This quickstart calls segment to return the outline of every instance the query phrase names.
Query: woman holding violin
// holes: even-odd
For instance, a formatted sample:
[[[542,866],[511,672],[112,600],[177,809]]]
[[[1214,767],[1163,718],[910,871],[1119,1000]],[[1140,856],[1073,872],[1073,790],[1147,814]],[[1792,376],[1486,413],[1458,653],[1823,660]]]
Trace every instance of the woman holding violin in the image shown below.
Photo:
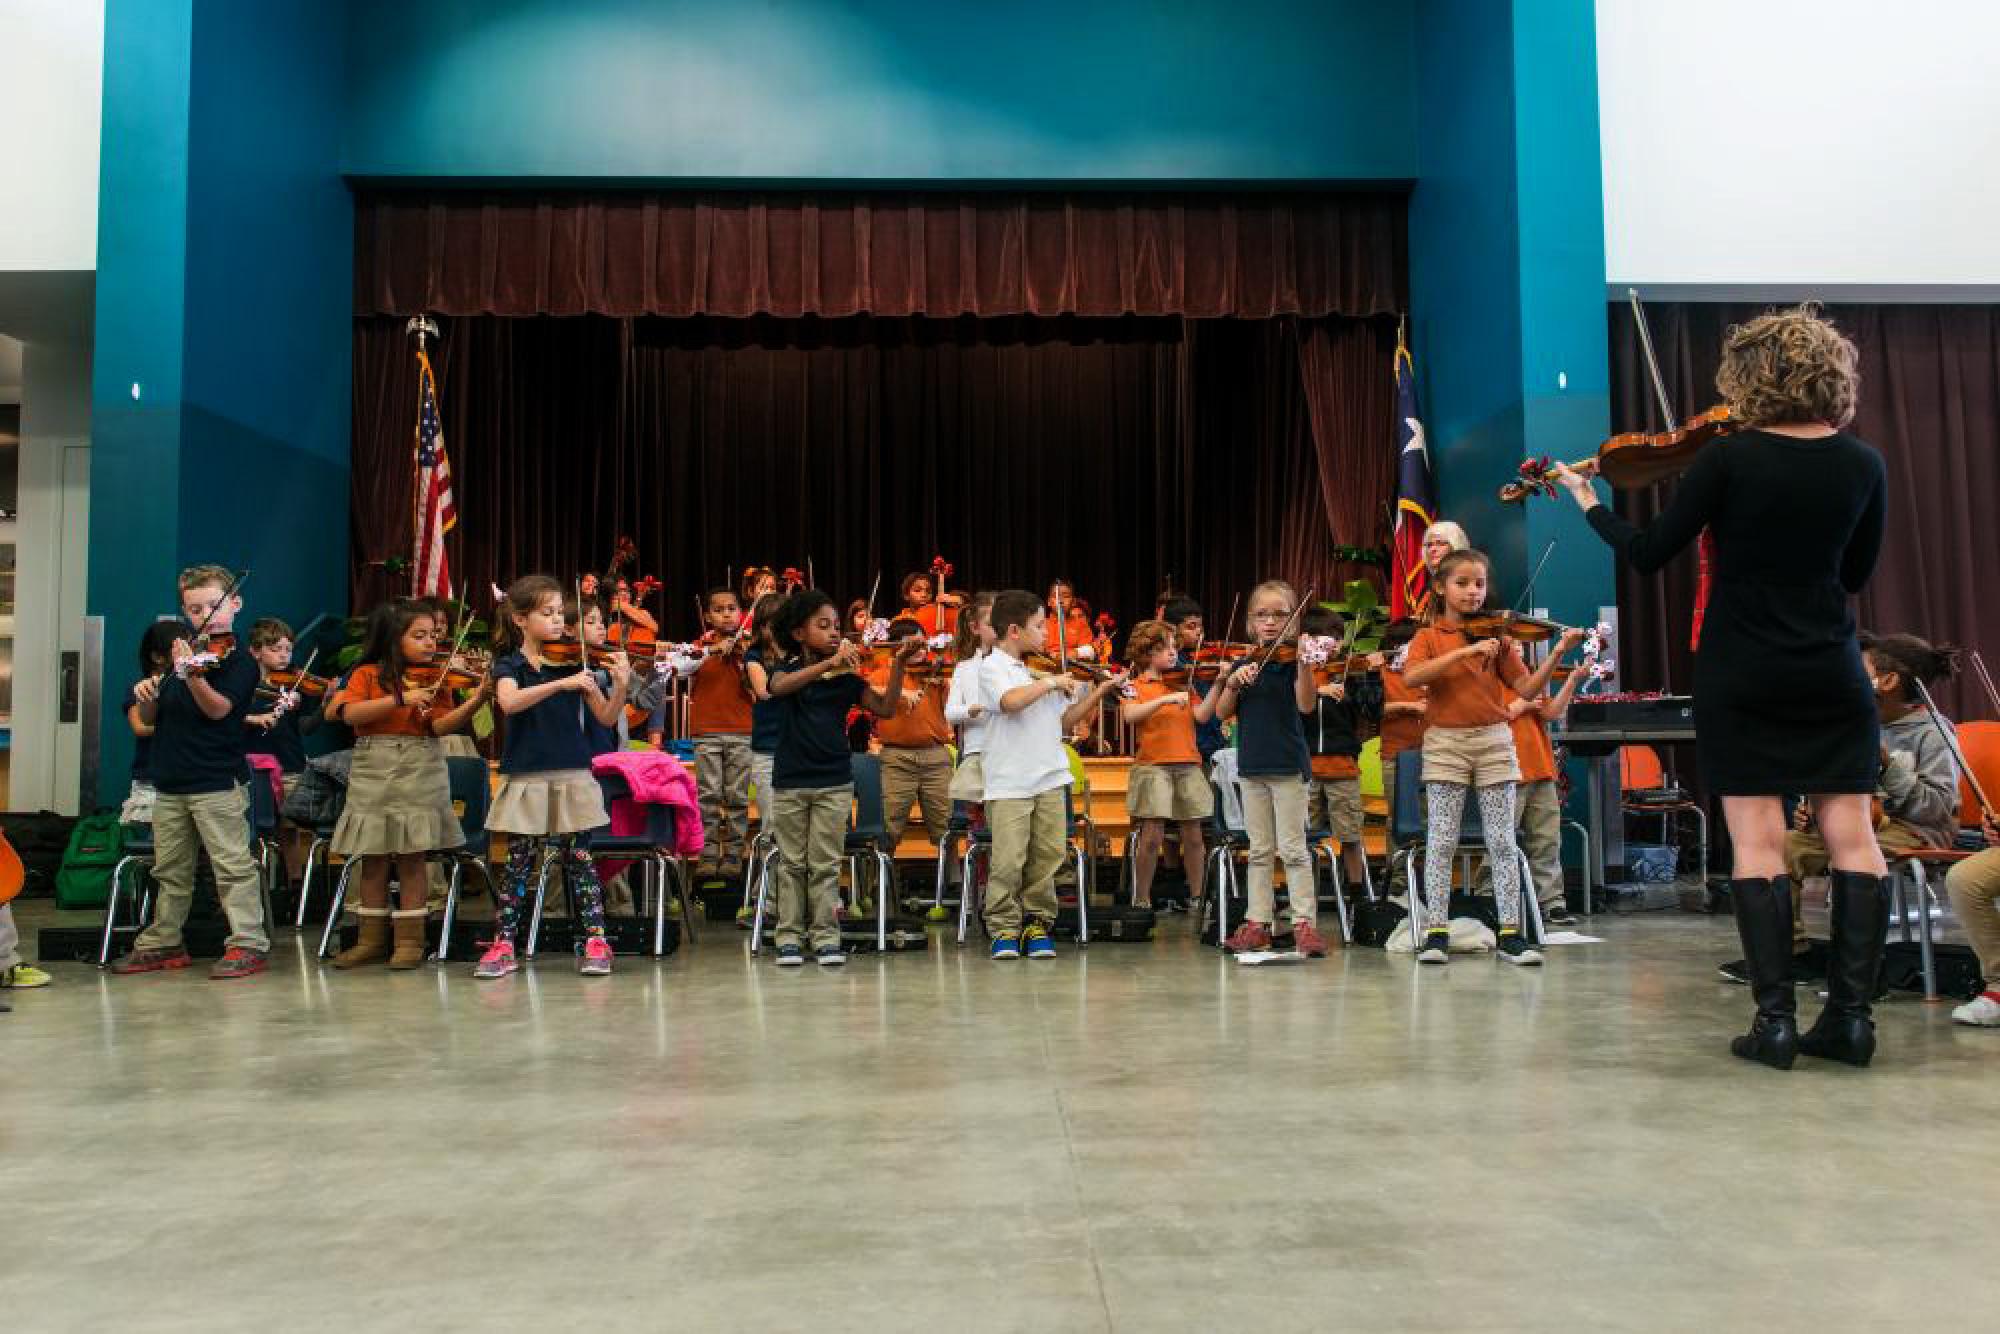
[[[1785,1070],[1798,1051],[1866,1066],[1876,1045],[1869,1009],[1887,928],[1888,884],[1869,809],[1882,764],[1878,718],[1849,600],[1867,584],[1881,550],[1885,505],[1885,465],[1875,449],[1844,430],[1854,415],[1858,383],[1855,348],[1810,306],[1762,316],[1729,330],[1716,380],[1728,413],[1707,413],[1695,428],[1713,440],[1695,454],[1665,511],[1640,528],[1599,503],[1584,469],[1556,464],[1549,473],[1571,495],[1601,538],[1642,574],[1656,572],[1706,530],[1713,542],[1713,584],[1698,629],[1693,698],[1703,780],[1722,798],[1733,850],[1732,899],[1758,1008],[1751,1030],[1732,1044],[1734,1054]],[[1808,794],[1829,849],[1832,886],[1831,956],[1826,1007],[1808,1034],[1798,1034],[1790,969],[1792,907],[1783,854],[1786,829],[1781,798]]]
[[[483,679],[465,703],[439,709],[449,663],[433,663],[443,628],[425,600],[397,599],[377,607],[371,615],[360,661],[326,703],[327,716],[352,728],[356,736],[346,801],[330,842],[335,854],[361,858],[359,929],[355,945],[333,958],[334,967],[344,970],[385,961],[394,969],[416,969],[425,959],[429,853],[463,846],[465,838],[453,807],[440,736],[463,728],[491,690]],[[391,913],[388,884],[393,862],[401,907]]]

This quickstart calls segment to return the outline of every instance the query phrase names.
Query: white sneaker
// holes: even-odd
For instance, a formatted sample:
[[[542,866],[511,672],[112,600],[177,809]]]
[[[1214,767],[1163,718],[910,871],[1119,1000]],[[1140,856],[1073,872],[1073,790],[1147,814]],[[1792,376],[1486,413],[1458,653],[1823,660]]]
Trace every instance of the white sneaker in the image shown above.
[[[1953,1009],[1951,1016],[1954,1022],[1971,1026],[2000,1027],[2000,1003],[1989,995],[1983,994]]]

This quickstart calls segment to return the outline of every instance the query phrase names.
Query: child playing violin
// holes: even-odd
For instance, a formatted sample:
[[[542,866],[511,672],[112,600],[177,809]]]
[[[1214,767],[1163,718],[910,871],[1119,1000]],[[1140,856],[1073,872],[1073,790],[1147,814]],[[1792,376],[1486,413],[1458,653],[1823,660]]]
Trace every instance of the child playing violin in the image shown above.
[[[1249,655],[1227,666],[1208,693],[1208,701],[1223,718],[1238,718],[1238,770],[1249,849],[1249,887],[1245,921],[1223,942],[1224,948],[1234,953],[1269,950],[1276,918],[1274,861],[1284,865],[1295,950],[1308,958],[1325,956],[1327,946],[1316,927],[1317,892],[1305,835],[1310,764],[1302,718],[1313,713],[1317,701],[1311,671],[1295,660],[1281,660],[1276,651],[1294,619],[1299,597],[1287,582],[1272,579],[1258,585],[1249,595],[1246,622],[1250,643]]]
[[[155,694],[163,676],[172,670],[175,642],[185,642],[190,636],[189,627],[177,620],[154,621],[143,633],[138,654],[141,669],[133,685],[127,690],[123,704],[126,719],[135,739],[132,762],[129,770],[130,788],[120,814],[121,824],[151,824],[157,794],[151,778],[150,753],[155,726],[142,712],[140,691],[142,686]]]
[[[1049,657],[1058,658],[1065,656],[1089,660],[1095,657],[1094,641],[1096,637],[1089,605],[1078,600],[1072,585],[1067,579],[1057,578],[1051,582],[1047,599],[1044,638],[1039,646]]]
[[[821,966],[844,965],[837,919],[839,866],[853,801],[851,759],[844,730],[848,710],[858,705],[886,718],[896,709],[906,663],[925,647],[920,636],[910,637],[895,651],[883,687],[873,687],[859,669],[863,657],[860,644],[842,638],[832,599],[810,588],[793,594],[773,616],[772,636],[794,652],[771,672],[768,691],[780,708],[779,740],[773,768],[772,820],[778,843],[779,910],[775,939],[778,966],[801,966],[807,937]]]
[[[247,977],[266,970],[269,946],[259,876],[246,839],[249,803],[244,724],[260,673],[255,661],[233,644],[232,628],[242,606],[237,577],[221,566],[197,565],[181,572],[178,582],[180,608],[199,638],[170,640],[173,669],[134,687],[139,720],[154,729],[149,759],[157,793],[153,814],[155,850],[154,874],[159,890],[154,919],[110,970],[119,975],[187,968],[191,963],[181,932],[192,905],[197,856],[206,851],[230,928],[224,955],[209,974],[216,981]],[[207,643],[212,664],[196,659],[196,644]]]
[[[1559,660],[1583,638],[1582,631],[1565,631],[1553,652],[1532,672],[1526,667],[1516,643],[1495,638],[1472,638],[1464,622],[1484,607],[1490,563],[1484,553],[1467,548],[1443,555],[1435,571],[1442,598],[1437,619],[1415,635],[1405,659],[1404,680],[1411,688],[1427,690],[1427,725],[1423,747],[1428,823],[1422,939],[1416,956],[1421,963],[1449,963],[1448,913],[1453,863],[1467,791],[1476,790],[1500,922],[1498,958],[1513,965],[1540,965],[1543,955],[1527,942],[1520,929],[1520,865],[1515,838],[1515,796],[1521,775],[1503,685],[1510,685],[1524,700],[1539,697]],[[1413,933],[1417,919],[1413,893],[1411,918]]]
[[[1204,613],[1200,603],[1190,597],[1178,596],[1166,601],[1161,618],[1173,627],[1179,658],[1189,671],[1190,690],[1206,694],[1205,684],[1212,679],[1209,667],[1204,665],[1198,656],[1205,647],[1212,647],[1205,637]],[[1212,714],[1196,723],[1196,744],[1204,765],[1227,744],[1222,720]]]
[[[739,878],[747,851],[748,797],[751,775],[752,694],[743,677],[743,652],[749,642],[742,628],[743,605],[731,589],[711,589],[704,600],[706,627],[701,656],[673,659],[675,672],[691,680],[689,730],[694,740],[697,782],[706,841],[695,871],[697,877]]]
[[[546,646],[561,638],[565,623],[562,585],[547,575],[529,575],[513,582],[502,603],[502,653],[491,666],[494,691],[507,724],[500,770],[503,780],[489,810],[488,830],[508,835],[508,862],[497,891],[495,935],[473,971],[476,978],[498,978],[513,972],[520,908],[543,853],[553,849],[565,877],[574,909],[585,933],[578,970],[588,977],[611,973],[613,954],[605,933],[603,893],[589,850],[591,832],[610,822],[594,775],[583,718],[586,711],[607,727],[617,718],[627,666],[624,654],[613,654],[615,693],[607,698],[583,663],[564,666],[550,661]],[[582,703],[565,697],[573,693],[582,694]]]
[[[1161,674],[1175,666],[1178,656],[1175,629],[1164,621],[1151,620],[1135,626],[1128,637],[1126,654],[1133,673],[1129,695],[1120,708],[1122,720],[1135,730],[1137,745],[1127,793],[1128,812],[1139,828],[1134,854],[1134,905],[1150,906],[1153,880],[1169,820],[1178,826],[1180,856],[1191,898],[1200,898],[1206,858],[1202,827],[1213,811],[1213,795],[1196,742],[1196,726],[1214,715],[1213,701],[1205,697],[1197,700],[1188,687],[1167,685]]]
[[[893,698],[894,709],[876,722],[888,849],[893,853],[905,830],[913,803],[918,807],[933,843],[941,843],[949,827],[953,765],[949,746],[953,734],[944,709],[948,685],[941,672],[908,664],[904,666],[902,683]],[[889,626],[889,643],[899,644],[927,638],[919,621],[901,616]],[[895,664],[882,663],[869,672],[870,683],[884,693]]]
[[[1325,831],[1340,847],[1340,873],[1349,890],[1357,890],[1365,883],[1366,873],[1359,763],[1363,728],[1381,719],[1382,699],[1377,671],[1383,663],[1378,653],[1360,664],[1361,671],[1312,668],[1316,705],[1306,720],[1310,770],[1307,805],[1308,828]],[[1333,639],[1342,632],[1337,614],[1315,606],[1301,616],[1303,634]]]
[[[769,592],[753,603],[750,646],[743,655],[743,676],[752,698],[752,722],[750,758],[751,787],[757,804],[761,829],[775,832],[772,817],[773,786],[772,780],[783,707],[769,694],[770,674],[784,656],[770,630],[773,620],[786,601],[785,595]],[[755,912],[748,893],[736,919],[741,928],[749,929]]]
[[[931,572],[917,571],[905,575],[899,587],[904,604],[901,616],[915,622],[925,637],[954,633],[964,600],[961,594],[947,592],[940,599],[936,593],[936,586]]]
[[[253,697],[254,712],[246,716],[246,754],[268,754],[279,763],[282,795],[289,800],[302,777],[306,762],[304,734],[317,725],[323,697],[308,690],[325,686],[294,679],[290,685],[274,684],[273,677],[288,670],[293,652],[292,630],[278,618],[262,618],[252,624],[248,638],[251,655],[260,668],[260,683]],[[281,831],[280,846],[289,879],[295,884],[301,875],[312,832],[286,824]]]
[[[625,705],[629,697],[652,684],[650,675],[641,675],[628,665],[620,672],[608,664],[618,661],[624,646],[609,643],[610,629],[605,606],[599,599],[586,594],[566,619],[566,627],[578,641],[585,669],[593,678],[599,692],[616,703],[613,720],[606,724],[594,711],[586,709],[582,720],[592,756],[622,750],[630,734]]]
[[[984,916],[994,960],[1055,958],[1051,929],[1057,909],[1054,880],[1067,840],[1067,805],[1064,791],[1074,779],[1062,739],[1065,730],[1086,717],[1121,680],[1110,674],[1088,691],[1076,675],[1058,673],[1037,677],[1023,661],[1033,646],[1046,642],[1046,613],[1033,592],[1012,589],[995,597],[990,617],[996,636],[994,649],[981,659],[980,700],[990,715],[983,762],[985,816],[992,831],[991,861]]]
[[[431,852],[462,847],[466,839],[454,809],[440,736],[462,729],[491,691],[484,681],[463,704],[439,710],[443,671],[437,685],[413,685],[413,673],[432,664],[443,629],[427,602],[399,598],[376,608],[370,616],[360,661],[327,701],[328,716],[349,726],[356,736],[346,800],[330,841],[334,854],[361,858],[359,924],[355,945],[334,957],[334,968],[346,970],[387,960],[390,969],[416,969],[425,957],[429,883],[427,860]],[[388,887],[393,865],[401,907],[391,913]]]

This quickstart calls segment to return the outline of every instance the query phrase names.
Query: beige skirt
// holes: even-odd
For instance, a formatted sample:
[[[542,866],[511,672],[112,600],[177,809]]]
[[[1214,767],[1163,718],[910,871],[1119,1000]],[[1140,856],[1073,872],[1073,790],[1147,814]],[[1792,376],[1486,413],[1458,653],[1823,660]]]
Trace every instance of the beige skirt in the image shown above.
[[[982,754],[975,752],[962,758],[954,772],[948,790],[951,800],[980,804],[984,798],[984,786]]]
[[[502,775],[502,784],[488,815],[487,827],[491,832],[537,836],[600,830],[610,823],[597,780],[589,770],[573,769]]]
[[[345,803],[332,836],[331,849],[342,856],[411,854],[461,847],[466,839],[451,802],[448,773],[441,749],[434,738],[399,736],[368,736],[356,740]]]

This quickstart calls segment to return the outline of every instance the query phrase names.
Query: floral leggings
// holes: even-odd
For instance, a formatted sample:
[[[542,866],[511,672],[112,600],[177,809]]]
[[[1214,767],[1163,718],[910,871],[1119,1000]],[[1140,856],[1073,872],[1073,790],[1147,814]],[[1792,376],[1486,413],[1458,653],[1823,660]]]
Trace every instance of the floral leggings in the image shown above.
[[[1434,781],[1427,784],[1429,811],[1428,840],[1424,866],[1425,930],[1447,930],[1454,855],[1459,836],[1467,788],[1466,784]],[[1515,783],[1502,781],[1476,789],[1498,916],[1504,929],[1518,929],[1520,920],[1520,861],[1515,842]]]
[[[587,832],[544,836],[510,835],[506,868],[497,889],[496,938],[512,942],[518,934],[520,912],[545,848],[553,848],[558,854],[557,870],[565,877],[573,910],[589,936],[605,935],[604,894],[589,852],[590,839]]]

